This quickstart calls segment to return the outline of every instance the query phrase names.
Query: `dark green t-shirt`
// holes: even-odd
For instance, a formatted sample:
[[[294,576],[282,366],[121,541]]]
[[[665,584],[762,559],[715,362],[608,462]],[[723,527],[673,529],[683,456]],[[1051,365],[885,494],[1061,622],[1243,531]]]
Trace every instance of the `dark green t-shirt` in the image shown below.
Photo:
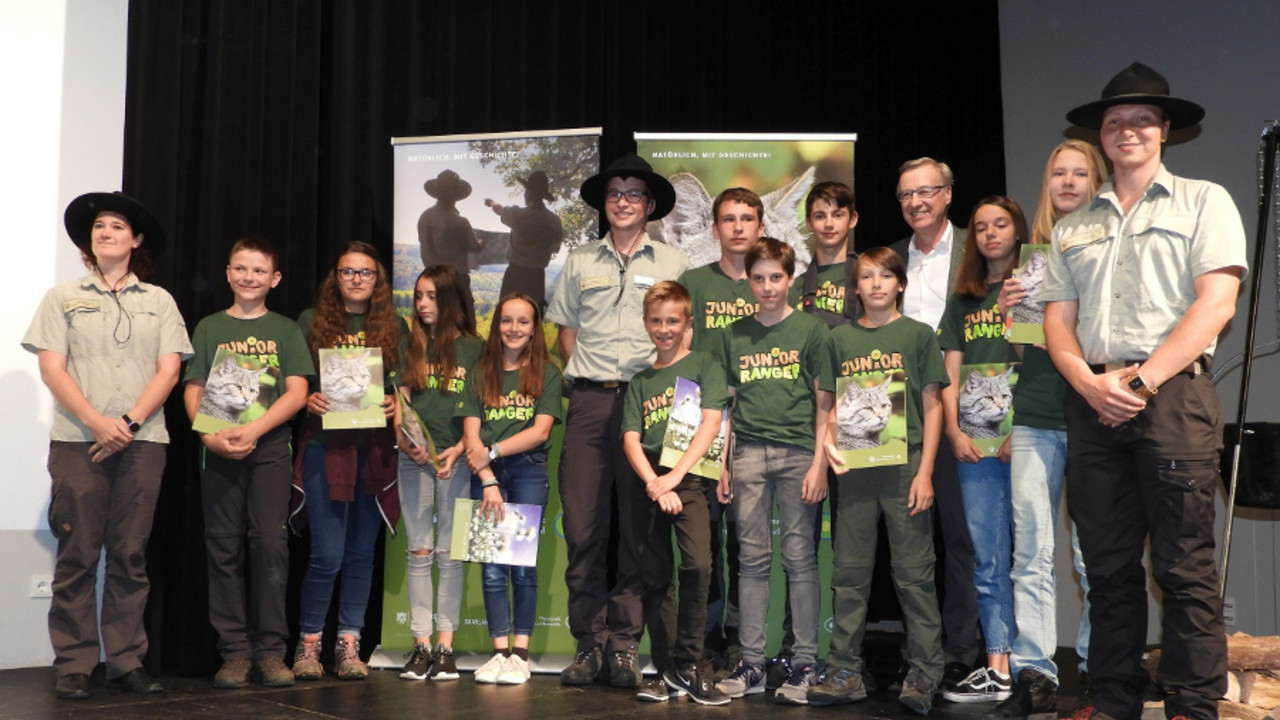
[[[818,267],[818,274],[815,301],[815,308],[841,316],[844,311],[845,287],[845,261]],[[802,310],[802,300],[804,292],[804,275],[797,275],[788,295],[788,303],[797,310]]]
[[[1064,409],[1066,382],[1057,370],[1046,351],[1031,345],[1025,345],[1013,402],[1014,424],[1038,429],[1066,431]]]
[[[706,345],[710,334],[718,329],[726,327],[741,318],[753,315],[759,306],[746,279],[733,281],[723,272],[717,261],[713,263],[686,271],[678,280],[690,293],[692,300],[693,329],[692,348],[705,351],[710,349]]]
[[[698,383],[700,390],[700,409],[723,409],[728,402],[729,396],[723,367],[709,353],[692,351],[682,359],[662,369],[647,368],[636,374],[628,386],[622,419],[622,432],[634,431],[641,433],[641,445],[647,453],[657,454],[661,452],[663,439],[666,433],[668,419],[672,410],[677,376]]]
[[[996,304],[1002,283],[992,283],[987,286],[987,295],[980,300],[963,297],[955,293],[949,298],[938,328],[939,344],[943,350],[958,350],[964,353],[963,364],[975,364],[1016,362],[1017,358],[1008,342],[1004,338],[1004,320]]]
[[[792,311],[785,319],[770,327],[765,327],[753,316],[732,324],[709,342],[718,361],[724,369],[730,386],[737,390],[737,399],[732,418],[732,429],[736,437],[813,449],[816,412],[815,380],[821,375],[826,358],[825,345],[828,329],[822,321],[800,311]]]
[[[419,390],[410,389],[410,404],[422,420],[438,450],[442,450],[456,444],[462,438],[462,422],[457,413],[462,398],[471,385],[470,370],[478,363],[484,342],[477,337],[457,337],[454,345],[455,363],[453,377],[445,381],[438,375],[443,370],[430,362],[426,363],[427,377],[425,387]],[[428,339],[427,358],[432,357],[435,350],[435,339]]]
[[[469,373],[471,391],[461,394],[461,403],[457,413],[462,417],[481,417],[480,438],[486,446],[504,440],[532,426],[536,415],[549,415],[558,423],[562,420],[562,374],[549,360],[544,367],[543,385],[540,396],[535,398],[519,392],[519,370],[504,371],[502,375],[502,398],[498,406],[491,406],[482,402],[482,372],[479,365],[474,366]],[[549,440],[537,449],[549,450],[551,444]]]
[[[876,328],[868,328],[856,323],[841,326],[831,331],[827,346],[828,361],[819,385],[820,389],[834,393],[837,379],[869,372],[903,371],[906,383],[907,441],[909,446],[919,446],[923,440],[923,387],[936,382],[940,388],[949,384],[935,332],[929,326],[903,315],[886,324]]]

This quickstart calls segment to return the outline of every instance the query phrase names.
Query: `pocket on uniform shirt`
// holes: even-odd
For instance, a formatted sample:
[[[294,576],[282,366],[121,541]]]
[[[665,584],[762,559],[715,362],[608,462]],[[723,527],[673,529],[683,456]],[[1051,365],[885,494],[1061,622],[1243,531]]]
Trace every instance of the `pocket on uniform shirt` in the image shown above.
[[[102,354],[108,331],[105,327],[105,316],[98,306],[80,305],[63,310],[68,326],[67,333],[68,355],[72,357],[94,357]]]

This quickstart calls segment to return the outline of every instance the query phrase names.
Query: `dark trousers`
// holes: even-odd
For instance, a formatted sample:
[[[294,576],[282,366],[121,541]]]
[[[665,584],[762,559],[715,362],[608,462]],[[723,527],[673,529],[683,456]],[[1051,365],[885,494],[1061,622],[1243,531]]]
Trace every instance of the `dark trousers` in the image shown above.
[[[978,638],[979,621],[974,576],[976,564],[974,550],[969,534],[956,468],[956,461],[945,436],[939,443],[932,479],[935,496],[935,510],[941,542],[934,545],[941,555],[943,573],[941,613],[944,634],[943,647],[946,662],[958,662],[971,666],[976,663],[979,651]]]
[[[210,622],[219,635],[218,648],[223,659],[284,657],[288,628],[285,606],[289,563],[286,525],[291,489],[292,466],[289,428],[281,425],[260,438],[255,450],[242,460],[231,460],[206,450],[201,478],[201,490],[208,568]]]
[[[1148,677],[1141,664],[1147,629],[1147,591],[1142,561],[1144,542],[1149,536],[1153,576],[1163,593],[1163,647],[1158,674],[1170,694],[1165,701],[1165,715],[1207,720],[1218,716],[1217,701],[1226,692],[1226,647],[1214,552],[1214,495],[1218,478],[1222,428],[1220,406],[1209,376],[1180,374],[1167,381],[1141,414],[1119,428],[1104,427],[1086,401],[1068,388],[1065,406],[1068,429],[1067,472],[1071,518],[1076,522],[1089,582],[1090,618],[1089,669],[1094,681],[1093,701],[1097,709],[1119,720],[1138,719]]]
[[[626,483],[631,473],[619,440],[625,385],[614,388],[581,386],[573,390],[569,401],[559,473],[559,485],[567,553],[565,580],[569,591],[568,608],[570,629],[582,651],[601,646],[616,651],[633,650],[642,633],[641,579],[634,553],[631,525],[631,496]],[[609,568],[611,537],[617,541],[616,566]],[[608,581],[611,569],[615,578],[611,587]],[[615,503],[618,528],[613,522]]]
[[[144,561],[166,458],[166,444],[137,441],[100,463],[93,462],[88,455],[89,442],[56,442],[51,442],[47,468],[52,480],[48,522],[58,543],[48,624],[56,674],[91,673],[99,662],[99,631],[109,680],[139,668],[149,645],[142,619],[150,586]],[[96,581],[99,558],[105,546],[106,564],[100,623],[97,612]]]
[[[635,549],[643,584],[643,602],[645,623],[649,632],[651,655],[654,665],[661,671],[698,662],[702,658],[711,570],[711,531],[706,489],[709,481],[689,474],[675,490],[683,506],[679,514],[671,515],[662,511],[657,502],[648,497],[644,482],[633,473],[629,483],[632,495],[633,531],[636,535]],[[675,564],[672,542],[673,530],[680,553],[678,600],[672,592]],[[659,468],[655,458],[649,458],[653,468]]]

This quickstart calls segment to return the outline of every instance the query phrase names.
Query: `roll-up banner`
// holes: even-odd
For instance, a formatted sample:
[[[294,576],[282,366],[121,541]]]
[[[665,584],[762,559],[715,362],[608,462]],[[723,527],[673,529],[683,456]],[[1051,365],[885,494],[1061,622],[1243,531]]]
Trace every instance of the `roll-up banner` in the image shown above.
[[[719,260],[720,248],[712,233],[712,201],[723,189],[743,186],[759,194],[765,207],[765,233],[789,244],[795,249],[798,276],[813,258],[812,241],[804,220],[805,198],[814,184],[827,181],[842,182],[853,188],[856,134],[708,134],[636,132],[637,154],[671,181],[677,192],[676,207],[667,217],[650,225],[650,233],[685,251],[694,268]],[[779,647],[783,633],[785,578],[776,542],[771,572],[767,651],[771,654]],[[831,557],[829,503],[823,503],[819,552],[819,587],[830,587]],[[823,592],[820,619],[819,655],[824,655],[833,625],[830,593]]]
[[[392,139],[394,167],[393,291],[398,312],[407,319],[413,311],[413,285],[426,264],[448,264],[468,274],[480,336],[487,335],[495,306],[502,292],[520,291],[538,298],[549,298],[569,250],[598,238],[597,213],[579,199],[578,188],[585,179],[599,171],[599,128],[574,129]],[[541,528],[538,552],[539,594],[537,615],[530,650],[534,669],[557,671],[572,659],[577,646],[567,627],[567,590],[563,581],[566,561],[557,478],[562,426],[554,428],[548,469],[551,486]],[[395,535],[386,537],[381,645],[369,661],[376,667],[399,667],[413,646],[406,578],[406,540],[402,524]],[[492,654],[484,607],[479,563],[467,563],[461,617],[452,645],[462,669],[475,669]],[[548,348],[557,348],[555,325],[545,324]],[[453,508],[437,507],[437,523],[447,513],[452,516]],[[541,203],[550,213],[528,212]]]

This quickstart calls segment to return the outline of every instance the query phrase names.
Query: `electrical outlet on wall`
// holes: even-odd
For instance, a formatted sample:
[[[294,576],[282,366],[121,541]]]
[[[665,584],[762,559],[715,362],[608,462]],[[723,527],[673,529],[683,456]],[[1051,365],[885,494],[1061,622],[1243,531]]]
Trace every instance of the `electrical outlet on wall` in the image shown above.
[[[36,575],[31,577],[31,598],[50,598],[52,595],[52,575]]]

